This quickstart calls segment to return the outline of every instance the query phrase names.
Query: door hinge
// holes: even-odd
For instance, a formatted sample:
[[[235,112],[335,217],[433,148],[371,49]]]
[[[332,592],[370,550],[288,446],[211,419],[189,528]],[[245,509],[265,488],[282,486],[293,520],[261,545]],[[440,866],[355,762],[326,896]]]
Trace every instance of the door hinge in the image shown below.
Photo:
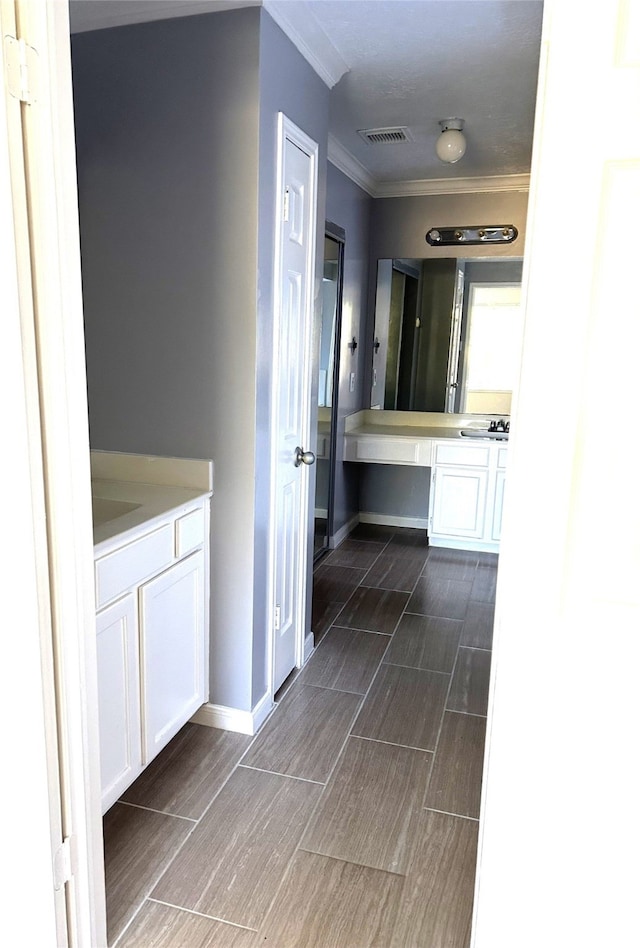
[[[8,90],[11,96],[31,106],[36,101],[37,95],[38,61],[37,51],[22,40],[7,34],[4,38],[4,51],[6,66],[6,79]]]
[[[285,187],[283,202],[283,222],[288,222],[290,213],[290,187]]]
[[[281,624],[281,606],[276,604],[274,611],[274,627],[277,632],[280,628]]]
[[[69,882],[74,874],[76,861],[75,844],[75,837],[66,837],[56,851],[54,855],[53,865],[54,887],[56,891],[62,889],[67,882]]]

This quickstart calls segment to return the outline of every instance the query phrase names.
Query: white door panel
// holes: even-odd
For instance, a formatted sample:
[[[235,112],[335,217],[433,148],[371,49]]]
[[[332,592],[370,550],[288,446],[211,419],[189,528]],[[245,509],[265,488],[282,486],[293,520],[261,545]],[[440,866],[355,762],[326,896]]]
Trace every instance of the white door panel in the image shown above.
[[[512,429],[496,602],[496,618],[480,838],[473,947],[498,948],[528,946],[624,946],[637,942],[637,859],[640,825],[624,804],[638,798],[637,742],[640,605],[640,514],[635,439],[640,322],[635,281],[637,242],[634,233],[640,205],[640,6],[636,0],[610,0],[589,5],[588,16],[563,0],[546,0],[542,80],[538,96],[524,280],[526,317],[522,367]],[[567,161],[560,159],[568,128],[579,137]],[[564,252],[571,240],[573,275],[569,279]],[[558,418],[559,424],[544,425],[544,451],[541,455],[541,420]]]
[[[274,350],[274,436],[276,456],[274,478],[275,485],[273,587],[273,692],[277,689],[301,659],[306,601],[307,530],[309,497],[309,473],[305,464],[295,464],[297,448],[309,449],[310,413],[310,365],[315,257],[316,179],[315,144],[310,142],[303,148],[294,143],[302,134],[281,117],[281,166],[279,170],[279,193],[282,199],[276,224],[278,249]]]
[[[182,726],[183,722],[200,707],[204,700],[204,636],[202,627],[204,612],[204,553],[198,551],[141,586],[141,650],[144,744],[144,764],[149,763]]]
[[[103,814],[114,803],[142,769],[141,725],[137,604],[134,593],[129,595],[98,613],[96,621],[98,680],[98,706],[100,730],[100,745],[102,804]]]

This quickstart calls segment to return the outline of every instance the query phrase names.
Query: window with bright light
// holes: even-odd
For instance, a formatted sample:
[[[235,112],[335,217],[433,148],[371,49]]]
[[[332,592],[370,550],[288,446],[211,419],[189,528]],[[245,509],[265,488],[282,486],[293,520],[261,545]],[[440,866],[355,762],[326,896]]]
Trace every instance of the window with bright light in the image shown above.
[[[520,284],[483,284],[478,283],[470,285],[469,306],[469,325],[467,341],[463,404],[460,410],[467,412],[508,415],[511,411],[512,394],[519,371],[523,321]]]

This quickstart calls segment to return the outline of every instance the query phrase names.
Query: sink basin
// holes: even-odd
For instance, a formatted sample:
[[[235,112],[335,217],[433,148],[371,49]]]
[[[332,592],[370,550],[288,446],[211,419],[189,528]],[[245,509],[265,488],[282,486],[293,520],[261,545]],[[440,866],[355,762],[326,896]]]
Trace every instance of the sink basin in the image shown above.
[[[466,437],[499,440],[508,440],[509,436],[509,432],[499,431],[489,431],[486,429],[460,429],[460,435]]]
[[[136,509],[140,507],[140,504],[105,498],[97,497],[92,497],[93,523],[94,527],[100,526]]]

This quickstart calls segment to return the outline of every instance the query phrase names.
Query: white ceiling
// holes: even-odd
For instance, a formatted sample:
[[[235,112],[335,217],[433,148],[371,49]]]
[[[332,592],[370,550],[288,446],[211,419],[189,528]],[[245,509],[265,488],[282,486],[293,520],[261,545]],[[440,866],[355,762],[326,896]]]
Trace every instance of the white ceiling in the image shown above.
[[[263,0],[263,4],[330,88],[330,157],[372,194],[385,195],[525,185],[530,166],[543,0]],[[72,32],[260,4],[258,0],[70,0]],[[467,150],[463,158],[453,166],[441,163],[435,155],[435,142],[440,132],[438,120],[452,116],[464,119]],[[407,125],[414,139],[411,143],[372,145],[360,139],[358,129]]]

